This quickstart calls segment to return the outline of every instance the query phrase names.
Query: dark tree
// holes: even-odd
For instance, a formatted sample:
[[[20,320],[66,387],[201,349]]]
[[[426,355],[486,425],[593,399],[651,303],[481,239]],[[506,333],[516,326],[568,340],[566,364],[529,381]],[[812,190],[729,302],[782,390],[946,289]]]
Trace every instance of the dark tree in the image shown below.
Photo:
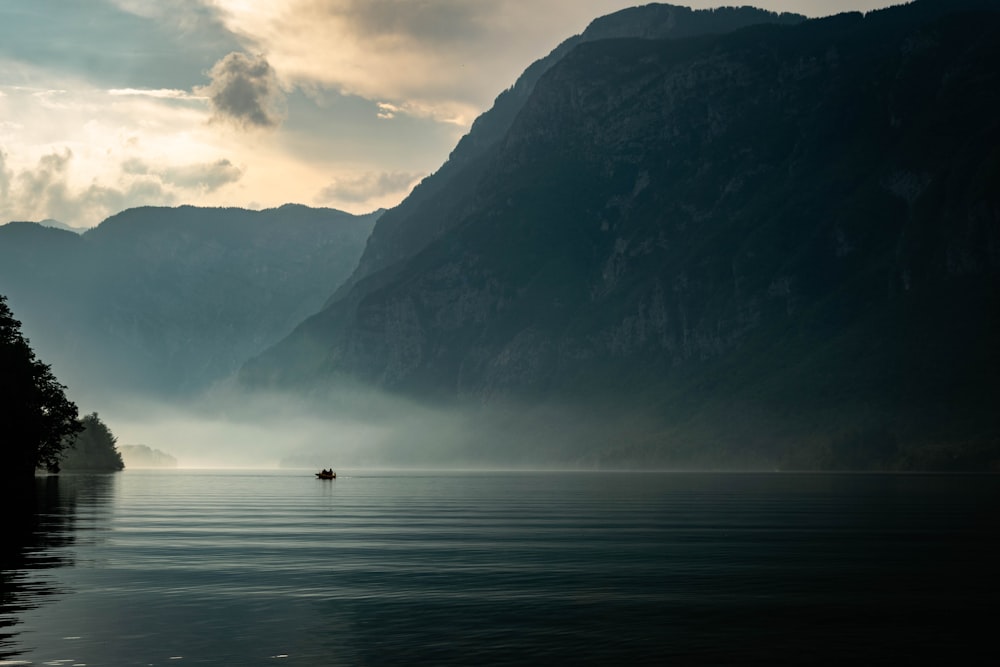
[[[66,470],[83,470],[101,472],[113,472],[122,470],[125,465],[116,447],[117,438],[94,412],[82,418],[83,431],[74,437],[69,438],[71,443],[65,451],[60,466]]]
[[[20,331],[21,323],[14,318],[4,296],[0,294],[0,454],[5,460],[4,474],[8,477],[30,478],[38,467],[57,472],[61,455],[69,439],[82,429],[76,405],[67,399],[64,386],[57,381],[49,366],[37,359],[27,340]]]

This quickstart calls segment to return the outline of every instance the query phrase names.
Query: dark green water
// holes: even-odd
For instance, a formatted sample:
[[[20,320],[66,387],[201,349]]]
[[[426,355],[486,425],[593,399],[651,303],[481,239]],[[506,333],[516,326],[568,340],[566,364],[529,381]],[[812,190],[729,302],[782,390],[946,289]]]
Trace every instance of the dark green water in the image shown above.
[[[4,550],[0,613],[0,664],[179,665],[818,664],[894,664],[935,660],[970,664],[979,649],[997,653],[983,623],[996,623],[1000,589],[995,573],[1000,559],[1000,478],[995,476],[759,474],[391,474],[342,471],[337,481],[321,481],[304,472],[128,471],[112,476],[69,475],[39,480],[35,505],[11,515],[13,539]]]

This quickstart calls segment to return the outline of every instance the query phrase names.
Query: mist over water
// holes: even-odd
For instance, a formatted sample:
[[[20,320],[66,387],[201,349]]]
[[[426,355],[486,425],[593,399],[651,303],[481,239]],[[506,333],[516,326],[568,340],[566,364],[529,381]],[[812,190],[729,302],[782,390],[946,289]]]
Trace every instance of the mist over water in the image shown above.
[[[586,418],[577,411],[550,406],[476,405],[435,406],[369,389],[343,388],[312,395],[272,392],[254,392],[222,386],[191,400],[164,400],[135,396],[104,401],[99,412],[118,438],[119,445],[145,445],[176,457],[181,468],[289,468],[572,469],[595,467],[592,450],[620,425],[613,420]]]
[[[408,423],[419,422],[426,428],[441,428],[442,415],[421,414],[415,409],[404,410],[402,404],[389,405],[386,401],[376,410],[369,398],[358,404],[343,394],[339,403],[322,407],[305,398],[274,393],[243,393],[221,390],[207,393],[192,401],[162,401],[140,398],[119,400],[107,410],[108,420],[122,444],[143,444],[168,453],[177,458],[180,468],[225,468],[328,467],[332,465],[361,465],[387,462],[386,447]]]

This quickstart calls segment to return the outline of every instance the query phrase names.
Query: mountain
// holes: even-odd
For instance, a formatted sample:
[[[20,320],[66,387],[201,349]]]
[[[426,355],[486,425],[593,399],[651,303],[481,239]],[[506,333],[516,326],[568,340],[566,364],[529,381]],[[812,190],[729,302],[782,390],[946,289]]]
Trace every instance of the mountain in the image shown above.
[[[81,233],[85,230],[71,226],[53,219],[46,219],[37,223],[45,227],[49,227],[77,233]]]
[[[620,11],[594,20],[585,31],[564,41],[548,55],[529,66],[513,85],[497,97],[492,108],[476,119],[467,135],[463,137],[442,167],[418,185],[407,199],[384,216],[376,228],[357,269],[333,296],[331,302],[345,297],[357,282],[408,257],[448,230],[453,221],[460,219],[471,204],[477,183],[498,145],[531,95],[539,79],[577,45],[587,42],[612,38],[675,39],[700,35],[717,34],[760,23],[794,24],[803,21],[805,16],[787,13],[779,14],[749,7],[694,10],[684,7],[661,4],[650,4]]]
[[[193,392],[230,375],[242,362],[289,333],[294,324],[319,310],[325,297],[348,276],[356,264],[378,214],[355,216],[335,210],[289,205],[265,211],[189,207],[131,209],[111,217],[82,235],[27,222],[12,222],[0,227],[0,293],[6,294],[21,319],[27,337],[69,388],[90,392],[143,392],[161,396]]]
[[[677,39],[616,38],[577,42],[540,75],[508,126],[467,156],[461,143],[449,163],[379,221],[357,270],[320,312],[240,370],[244,384],[299,389],[354,381],[430,401],[508,407],[500,420],[531,422],[550,405],[571,416],[573,440],[559,445],[579,458],[614,465],[864,468],[983,468],[1000,466],[1000,351],[1000,150],[1000,19],[994,2],[922,0],[889,9]]]

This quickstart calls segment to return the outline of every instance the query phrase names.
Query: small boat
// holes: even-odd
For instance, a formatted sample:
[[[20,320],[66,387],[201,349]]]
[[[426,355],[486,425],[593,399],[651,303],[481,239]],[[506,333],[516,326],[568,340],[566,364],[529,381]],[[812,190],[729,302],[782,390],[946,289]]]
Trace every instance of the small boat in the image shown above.
[[[320,479],[336,479],[336,472],[332,470],[323,470],[323,471],[315,473],[316,477]]]

